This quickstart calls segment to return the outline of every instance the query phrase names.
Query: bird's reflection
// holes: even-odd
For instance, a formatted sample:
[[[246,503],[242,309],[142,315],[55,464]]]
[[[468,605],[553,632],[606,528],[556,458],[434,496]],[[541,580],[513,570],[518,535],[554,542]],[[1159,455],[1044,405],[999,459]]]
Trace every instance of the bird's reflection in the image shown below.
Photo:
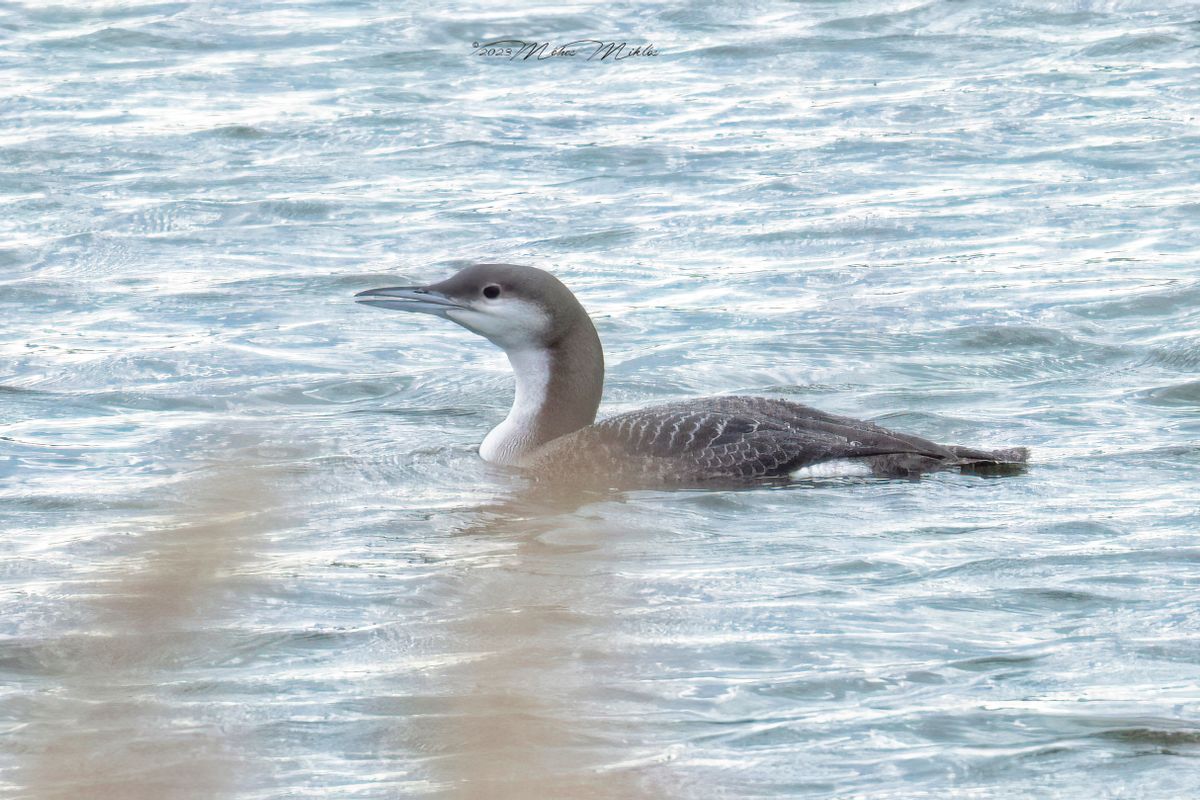
[[[457,656],[440,669],[436,683],[443,702],[441,713],[424,720],[436,751],[435,772],[450,796],[478,798],[630,798],[663,796],[662,777],[627,750],[628,727],[634,723],[614,712],[605,698],[629,666],[616,625],[635,599],[624,596],[617,577],[622,565],[612,545],[630,532],[585,512],[590,505],[621,502],[618,493],[555,489],[531,484],[502,499],[478,506],[454,532],[455,537],[479,537],[504,550],[503,557],[474,566],[461,582],[450,630]]]

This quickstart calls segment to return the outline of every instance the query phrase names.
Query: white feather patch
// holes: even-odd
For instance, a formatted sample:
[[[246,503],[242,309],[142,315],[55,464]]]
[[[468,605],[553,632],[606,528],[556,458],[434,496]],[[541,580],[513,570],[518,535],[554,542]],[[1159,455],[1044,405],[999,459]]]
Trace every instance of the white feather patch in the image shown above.
[[[532,438],[534,425],[537,415],[545,403],[550,377],[550,354],[543,349],[511,350],[507,354],[516,377],[516,387],[513,405],[505,420],[489,432],[480,446],[479,452],[482,459],[489,462],[503,464],[516,463],[523,444]]]
[[[488,339],[507,351],[538,348],[550,324],[550,318],[539,305],[525,300],[503,298],[495,301],[478,301],[470,307],[452,309],[445,312],[447,318]]]
[[[799,480],[821,478],[844,477],[864,477],[872,475],[872,470],[869,464],[863,459],[837,459],[800,468],[790,473],[790,478]]]

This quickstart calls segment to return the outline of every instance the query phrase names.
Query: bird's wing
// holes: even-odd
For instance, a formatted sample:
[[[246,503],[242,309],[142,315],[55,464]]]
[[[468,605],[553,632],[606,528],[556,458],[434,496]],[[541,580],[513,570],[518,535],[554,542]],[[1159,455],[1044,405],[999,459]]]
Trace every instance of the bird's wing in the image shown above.
[[[751,397],[748,405],[726,402],[738,398],[709,398],[705,400],[659,406],[614,416],[591,426],[591,431],[613,450],[631,457],[650,457],[678,462],[690,471],[733,477],[756,477],[778,475],[824,461],[901,453],[914,453],[938,458],[953,457],[945,449],[921,439],[899,435],[869,423],[828,415],[798,405],[772,413]]]

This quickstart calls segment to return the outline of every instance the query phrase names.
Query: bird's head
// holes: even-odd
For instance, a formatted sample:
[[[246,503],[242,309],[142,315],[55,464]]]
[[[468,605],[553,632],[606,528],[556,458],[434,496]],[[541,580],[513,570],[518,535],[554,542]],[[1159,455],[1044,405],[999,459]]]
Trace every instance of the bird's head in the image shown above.
[[[354,295],[356,302],[374,307],[431,314],[448,319],[489,340],[507,351],[552,347],[580,318],[587,319],[586,313],[569,289],[550,273],[533,267],[507,264],[475,264],[440,282],[424,286],[390,287],[367,290]]]

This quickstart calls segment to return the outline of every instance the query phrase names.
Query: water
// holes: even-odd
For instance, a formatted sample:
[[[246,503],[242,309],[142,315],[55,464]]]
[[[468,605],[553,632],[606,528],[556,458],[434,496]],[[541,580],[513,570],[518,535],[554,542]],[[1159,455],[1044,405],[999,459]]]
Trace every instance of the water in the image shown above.
[[[682,3],[650,7],[596,2],[506,10],[470,3],[421,12],[383,3],[287,3],[179,2],[8,6],[0,22],[0,733],[0,793],[9,798],[548,797],[1185,797],[1200,794],[1200,566],[1195,489],[1200,472],[1199,26],[1191,3]],[[772,393],[956,444],[1032,447],[1029,474],[1004,480],[940,474],[915,482],[823,480],[781,490],[629,493],[551,509],[522,505],[519,480],[479,462],[473,449],[506,410],[512,385],[502,354],[446,322],[355,307],[349,297],[361,288],[438,279],[472,260],[504,260],[554,269],[592,310],[609,356],[605,412],[717,392]],[[661,55],[612,61],[512,62],[471,56],[471,41],[512,36],[563,43],[586,35],[655,44]]]

